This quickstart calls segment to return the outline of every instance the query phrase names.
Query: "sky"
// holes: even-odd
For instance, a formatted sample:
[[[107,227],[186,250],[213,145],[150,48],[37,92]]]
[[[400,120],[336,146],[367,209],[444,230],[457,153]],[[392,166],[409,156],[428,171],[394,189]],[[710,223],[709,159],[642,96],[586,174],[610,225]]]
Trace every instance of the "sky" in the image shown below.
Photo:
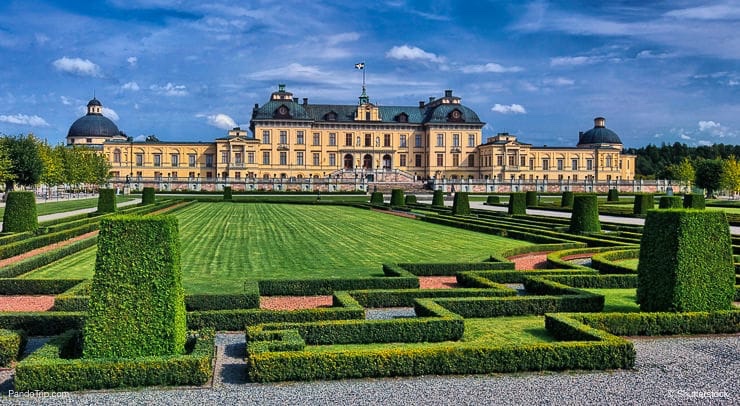
[[[253,105],[265,103],[281,82],[297,97],[319,104],[357,104],[363,76],[354,64],[364,61],[368,95],[374,104],[418,106],[419,101],[442,96],[448,88],[485,121],[484,138],[505,131],[533,145],[575,146],[579,132],[592,128],[595,116],[606,117],[606,126],[618,133],[626,147],[679,142],[691,145],[740,144],[740,1],[520,1],[355,1],[99,0],[93,1],[5,0],[0,3],[0,134],[13,135],[32,133],[54,145],[63,142],[70,125],[85,113],[85,105],[94,95],[103,103],[105,115],[130,137],[153,135],[164,141],[213,141],[235,126],[248,127]]]

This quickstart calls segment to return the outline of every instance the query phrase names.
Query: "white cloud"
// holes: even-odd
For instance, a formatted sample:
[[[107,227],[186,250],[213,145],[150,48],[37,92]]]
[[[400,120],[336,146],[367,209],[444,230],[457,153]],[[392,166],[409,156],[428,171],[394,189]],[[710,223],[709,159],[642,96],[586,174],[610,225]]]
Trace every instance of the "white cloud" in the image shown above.
[[[698,123],[699,129],[699,131],[713,131],[721,127],[720,123],[717,123],[713,121],[699,121]]]
[[[97,77],[101,76],[100,71],[100,67],[91,61],[86,59],[76,58],[69,58],[65,56],[65,57],[58,59],[53,62],[53,65],[57,70],[81,76],[86,76]]]
[[[267,80],[278,79],[282,80],[291,79],[309,80],[314,81],[331,79],[331,75],[325,73],[315,66],[305,66],[298,63],[292,63],[286,66],[252,73],[249,77],[258,80]]]
[[[483,65],[469,65],[461,67],[460,70],[464,73],[500,73],[515,72],[519,72],[523,70],[522,68],[517,66],[507,67],[501,65],[496,63],[487,63]]]
[[[72,100],[65,96],[60,96],[61,101],[63,105],[70,105],[72,104]]]
[[[351,42],[356,41],[360,38],[360,34],[356,32],[348,32],[327,36],[326,41],[327,45],[332,46],[342,43],[347,42]]]
[[[740,7],[732,5],[723,5],[701,6],[683,9],[672,10],[664,14],[666,16],[682,19],[705,20],[732,20],[740,18]]]
[[[118,121],[120,117],[119,116],[113,109],[107,107],[103,107],[102,110],[102,114],[106,117],[114,121]]]
[[[550,65],[554,67],[559,66],[576,66],[592,64],[600,62],[604,58],[596,56],[579,56],[571,57],[567,56],[565,57],[555,57],[550,59]]]
[[[134,56],[132,56],[127,58],[127,61],[131,67],[132,67],[136,66],[138,62],[138,58]]]
[[[644,50],[639,52],[636,56],[637,59],[663,59],[671,57],[672,55],[668,53],[656,53],[651,50]]]
[[[50,125],[42,118],[36,115],[31,116],[23,114],[15,114],[13,115],[0,115],[0,122],[21,125],[26,125],[34,127],[46,127]]]
[[[121,88],[122,90],[139,91],[140,89],[139,85],[134,81],[132,81],[124,84]]]
[[[731,79],[728,81],[728,85],[731,86],[736,86],[740,85],[740,80]]]
[[[222,129],[226,130],[230,130],[237,126],[236,122],[229,116],[225,114],[219,113],[218,114],[205,116],[209,125]]]
[[[557,86],[570,86],[574,84],[575,82],[574,80],[562,77],[559,77],[555,78],[548,78],[543,80],[544,85]]]
[[[496,103],[491,109],[491,111],[496,112],[502,114],[527,114],[526,109],[522,105],[518,104],[504,105]]]
[[[433,53],[427,52],[420,48],[406,45],[394,46],[385,54],[387,58],[402,60],[417,60],[442,63],[446,59]]]
[[[689,136],[685,134],[681,134],[680,137],[680,139],[685,140],[690,140],[693,139]]]
[[[150,90],[162,95],[171,96],[184,96],[189,95],[185,85],[175,85],[169,82],[165,86],[153,85],[150,86]]]

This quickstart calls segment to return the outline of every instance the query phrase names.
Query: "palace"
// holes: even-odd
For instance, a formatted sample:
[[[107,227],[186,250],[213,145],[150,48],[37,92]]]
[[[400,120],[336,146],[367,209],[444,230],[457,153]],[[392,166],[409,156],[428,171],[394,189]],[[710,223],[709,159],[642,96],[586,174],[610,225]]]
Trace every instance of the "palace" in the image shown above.
[[[482,129],[485,123],[449,89],[439,98],[432,97],[413,106],[384,106],[373,104],[364,89],[356,105],[310,104],[308,98],[298,99],[281,84],[264,105],[254,104],[249,131],[238,127],[212,142],[160,141],[150,136],[146,141],[134,141],[119,131],[115,124],[102,115],[102,104],[95,98],[88,103],[88,113],[72,125],[67,136],[67,145],[87,145],[102,150],[111,163],[114,183],[124,179],[138,182],[166,182],[176,189],[178,184],[234,184],[279,180],[289,182],[327,179],[360,180],[364,182],[414,182],[422,180],[483,180],[501,183],[560,183],[633,181],[635,171],[635,156],[622,153],[623,145],[617,134],[605,127],[605,118],[595,118],[593,129],[580,133],[576,147],[538,147],[518,141],[516,136],[504,133],[483,140]]]

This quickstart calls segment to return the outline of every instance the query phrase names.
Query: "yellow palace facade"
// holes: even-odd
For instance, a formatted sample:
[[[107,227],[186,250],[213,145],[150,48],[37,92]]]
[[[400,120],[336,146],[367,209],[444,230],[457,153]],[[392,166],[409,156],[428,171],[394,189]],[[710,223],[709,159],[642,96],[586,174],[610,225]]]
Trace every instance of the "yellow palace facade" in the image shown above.
[[[343,105],[309,103],[308,98],[299,99],[280,85],[265,104],[253,106],[249,130],[236,127],[212,142],[182,142],[157,140],[133,141],[120,132],[113,123],[102,115],[102,105],[96,98],[89,102],[87,115],[77,120],[69,129],[67,145],[86,145],[100,149],[112,165],[112,182],[117,185],[130,184],[137,189],[148,183],[166,189],[209,189],[228,184],[236,189],[277,188],[273,185],[301,185],[308,190],[330,180],[349,188],[363,188],[372,183],[404,183],[412,185],[421,181],[509,184],[564,184],[630,182],[634,179],[635,156],[622,154],[622,143],[617,134],[606,128],[604,118],[596,118],[594,128],[579,134],[578,145],[571,147],[534,147],[505,132],[483,140],[482,129],[485,123],[449,89],[443,95],[411,106],[382,106],[372,103],[364,90],[357,104]]]

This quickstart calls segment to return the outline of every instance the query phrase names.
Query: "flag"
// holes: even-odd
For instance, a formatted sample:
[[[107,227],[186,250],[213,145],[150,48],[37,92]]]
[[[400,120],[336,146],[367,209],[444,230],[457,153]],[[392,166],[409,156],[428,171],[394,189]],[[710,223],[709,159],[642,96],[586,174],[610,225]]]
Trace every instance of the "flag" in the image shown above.
[[[358,69],[363,70],[365,66],[365,63],[363,62],[359,63],[357,63],[354,65],[356,69]]]

